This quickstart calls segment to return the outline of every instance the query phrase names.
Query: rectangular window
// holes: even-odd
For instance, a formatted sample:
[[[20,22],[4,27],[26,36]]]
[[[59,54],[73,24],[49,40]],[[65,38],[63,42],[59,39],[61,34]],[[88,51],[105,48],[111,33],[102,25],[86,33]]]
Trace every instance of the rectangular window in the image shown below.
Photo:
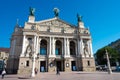
[[[46,55],[46,48],[40,48],[40,55]]]
[[[90,65],[90,61],[87,61],[88,65],[89,67]]]
[[[26,63],[26,67],[30,66],[29,65],[29,61],[27,59]]]
[[[55,53],[57,56],[59,53],[59,52],[58,48],[56,48]]]

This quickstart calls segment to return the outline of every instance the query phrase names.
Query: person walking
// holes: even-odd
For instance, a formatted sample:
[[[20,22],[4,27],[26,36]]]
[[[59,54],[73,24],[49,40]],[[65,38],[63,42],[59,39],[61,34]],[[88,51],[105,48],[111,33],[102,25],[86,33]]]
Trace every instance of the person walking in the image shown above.
[[[38,69],[36,67],[35,69],[35,74],[37,74],[38,73]]]
[[[57,70],[56,74],[59,75],[60,75],[59,68],[57,68]]]
[[[2,74],[2,79],[4,79],[4,76],[6,73],[5,69],[4,68],[2,72],[1,76]]]

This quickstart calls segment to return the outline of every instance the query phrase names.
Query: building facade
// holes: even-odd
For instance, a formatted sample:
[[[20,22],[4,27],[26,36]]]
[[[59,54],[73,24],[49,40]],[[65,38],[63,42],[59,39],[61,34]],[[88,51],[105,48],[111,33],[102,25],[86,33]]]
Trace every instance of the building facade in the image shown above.
[[[57,70],[55,69],[60,69],[58,70],[66,72],[69,71],[95,71],[95,65],[92,48],[92,44],[91,39],[92,39],[90,34],[89,29],[85,28],[83,21],[82,21],[80,16],[77,16],[78,20],[78,26],[72,25],[62,20],[58,17],[58,13],[55,11],[54,10],[55,16],[55,17],[50,19],[38,21],[35,21],[35,17],[33,12],[31,10],[28,21],[27,23],[26,21],[24,27],[19,27],[19,25],[17,24],[11,38],[11,40],[10,55],[8,63],[8,72],[13,73],[30,73],[32,69],[33,68],[37,68],[39,72],[53,72]]]

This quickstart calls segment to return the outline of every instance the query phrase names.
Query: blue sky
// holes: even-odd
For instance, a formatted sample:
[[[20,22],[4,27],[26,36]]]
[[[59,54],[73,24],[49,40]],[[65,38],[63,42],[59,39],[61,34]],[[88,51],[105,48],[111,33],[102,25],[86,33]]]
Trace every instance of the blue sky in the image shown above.
[[[94,53],[100,48],[120,38],[120,0],[1,0],[0,3],[0,47],[10,47],[10,41],[11,35],[14,30],[15,24],[16,24],[16,20],[19,19],[19,25],[24,26],[24,23],[28,21],[29,12],[29,8],[30,6],[36,8],[35,16],[37,21],[46,19],[53,18],[54,16],[53,12],[53,8],[55,7],[59,8],[60,11],[59,16],[61,19],[69,23],[76,25],[77,23],[76,14],[78,13],[83,16],[83,21],[87,29],[89,27],[92,37],[93,49]]]

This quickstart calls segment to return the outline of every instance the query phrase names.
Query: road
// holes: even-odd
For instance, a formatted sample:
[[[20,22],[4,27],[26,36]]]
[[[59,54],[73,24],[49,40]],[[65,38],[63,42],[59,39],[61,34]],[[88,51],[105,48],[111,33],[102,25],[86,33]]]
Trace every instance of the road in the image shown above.
[[[56,73],[39,73],[34,77],[36,78],[30,78],[28,74],[16,75],[5,75],[5,78],[2,80],[22,80],[23,79],[28,80],[120,80],[120,73],[115,72],[111,74],[109,74],[106,72],[60,72],[60,75],[56,75]],[[0,79],[1,80],[3,79],[0,78]],[[22,78],[22,79],[20,79],[18,78]]]

